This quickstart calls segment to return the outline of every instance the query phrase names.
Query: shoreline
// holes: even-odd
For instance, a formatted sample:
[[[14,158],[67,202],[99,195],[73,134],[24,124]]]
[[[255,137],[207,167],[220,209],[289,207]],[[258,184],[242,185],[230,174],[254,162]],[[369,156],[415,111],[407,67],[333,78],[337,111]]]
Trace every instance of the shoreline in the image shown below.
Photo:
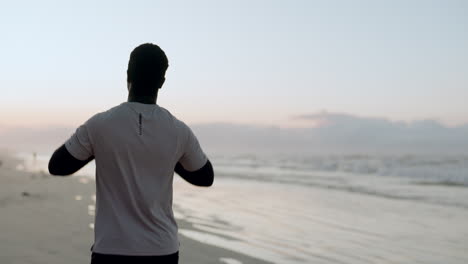
[[[94,221],[93,211],[95,186],[93,181],[81,176],[55,177],[43,172],[35,172],[19,171],[12,168],[0,167],[0,208],[1,212],[0,225],[4,242],[0,250],[0,263],[4,264],[15,263],[47,263],[51,264],[60,263],[89,263],[91,253],[90,248],[93,242],[93,234],[92,225]],[[179,263],[254,263],[263,264],[268,262],[226,249],[206,244],[179,234],[180,242],[180,248]],[[191,229],[192,225],[188,222],[177,219],[179,227],[183,229]]]
[[[313,188],[305,186],[227,178],[220,177],[212,188],[206,189],[193,186],[176,177],[174,181],[174,213],[179,226],[180,250],[180,263],[222,263],[233,264],[256,263],[339,263],[386,262],[405,263],[409,261],[425,263],[466,263],[468,256],[465,249],[468,242],[465,226],[468,211],[455,207],[423,202],[412,199],[391,199],[387,197],[356,192],[351,192],[330,188]],[[92,226],[95,200],[94,191],[94,181],[90,176],[53,177],[44,172],[34,173],[3,168],[0,168],[0,209],[2,213],[0,226],[6,230],[2,234],[8,242],[0,251],[0,263],[64,263],[89,263],[90,249],[93,239]],[[376,187],[392,187],[394,191],[403,192],[415,196],[419,190],[403,185],[387,185],[387,180],[365,182]],[[446,194],[446,189],[427,187],[423,190],[438,195]],[[456,192],[449,188],[451,194],[460,198],[468,194],[464,188]],[[327,176],[315,173],[310,176],[322,179]]]

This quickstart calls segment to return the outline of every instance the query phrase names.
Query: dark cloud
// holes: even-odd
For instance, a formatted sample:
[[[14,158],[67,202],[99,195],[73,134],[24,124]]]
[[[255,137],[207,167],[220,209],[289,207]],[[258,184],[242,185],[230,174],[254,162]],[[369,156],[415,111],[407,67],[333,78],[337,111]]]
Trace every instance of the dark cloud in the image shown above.
[[[228,150],[236,151],[240,149],[249,151],[301,153],[414,153],[436,154],[468,153],[468,125],[456,127],[447,127],[434,120],[423,120],[411,122],[395,122],[382,118],[374,118],[360,117],[347,114],[321,112],[292,117],[296,119],[309,120],[315,127],[305,128],[289,128],[240,126],[229,124],[209,124],[193,126],[195,130],[201,139],[211,146]]]
[[[364,151],[387,152],[422,152],[426,153],[441,152],[445,153],[458,152],[468,152],[468,125],[455,127],[448,127],[434,120],[422,120],[411,122],[396,122],[381,118],[375,118],[359,117],[347,114],[340,114],[321,112],[322,113],[302,115],[294,118],[299,119],[314,121],[320,120],[320,126],[309,129],[310,141],[317,145],[326,146],[335,149],[343,149],[343,151]]]
[[[453,127],[448,127],[434,120],[425,120],[410,122],[396,122],[381,118],[375,118],[359,117],[347,114],[339,114],[323,112],[292,117],[295,119],[308,120],[312,123],[319,121],[319,126],[307,128],[282,128],[271,126],[258,126],[223,123],[197,124],[191,126],[206,150],[215,153],[260,153],[287,154],[294,153],[301,154],[305,153],[318,154],[349,153],[401,153],[447,154],[468,153],[468,125]],[[75,128],[63,127],[51,127],[31,129],[25,128],[0,128],[0,147],[8,147],[13,149],[43,151],[51,152],[72,134]]]

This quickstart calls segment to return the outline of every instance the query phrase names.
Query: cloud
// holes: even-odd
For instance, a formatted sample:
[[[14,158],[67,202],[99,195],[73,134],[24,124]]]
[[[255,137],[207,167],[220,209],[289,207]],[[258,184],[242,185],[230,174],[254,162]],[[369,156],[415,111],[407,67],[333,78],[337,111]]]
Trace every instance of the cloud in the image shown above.
[[[456,127],[447,127],[434,120],[423,120],[411,122],[395,122],[382,118],[376,118],[360,117],[348,114],[320,112],[318,113],[306,114],[293,117],[293,119],[297,119],[310,121],[313,126],[309,128],[246,127],[245,126],[208,124],[195,126],[194,128],[202,139],[209,145],[213,142],[213,147],[224,147],[228,149],[236,150],[241,149],[255,151],[298,153],[410,153],[437,154],[468,153],[468,125]]]
[[[468,154],[468,125],[453,127],[448,127],[434,120],[423,120],[411,122],[396,122],[381,118],[360,117],[348,114],[321,112],[292,117],[320,125],[307,128],[283,128],[272,126],[258,126],[224,123],[193,124],[191,126],[204,148],[210,153],[232,154],[245,153],[300,154],[309,153],[314,154],[369,153],[409,154],[413,153],[434,154],[454,154],[463,153]],[[75,128],[68,127],[24,128],[6,128],[0,126],[0,147],[8,147],[13,149],[42,151],[50,153],[67,139],[73,132]]]

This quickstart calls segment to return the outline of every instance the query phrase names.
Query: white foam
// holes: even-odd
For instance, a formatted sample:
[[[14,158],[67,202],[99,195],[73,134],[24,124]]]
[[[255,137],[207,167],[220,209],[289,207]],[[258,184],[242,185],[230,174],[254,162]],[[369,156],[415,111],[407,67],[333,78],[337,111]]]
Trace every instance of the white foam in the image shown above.
[[[244,264],[240,261],[235,259],[229,258],[220,258],[220,260],[219,258],[220,262],[228,264]]]
[[[252,181],[239,181],[228,179],[216,179],[212,188],[196,188],[182,181],[175,181],[174,202],[179,215],[193,224],[194,230],[181,229],[180,233],[193,239],[212,245],[225,248],[260,259],[280,264],[319,263],[406,263],[410,258],[413,262],[430,263],[468,263],[468,257],[464,249],[468,242],[468,229],[464,228],[468,214],[467,210],[403,200],[340,191]]]

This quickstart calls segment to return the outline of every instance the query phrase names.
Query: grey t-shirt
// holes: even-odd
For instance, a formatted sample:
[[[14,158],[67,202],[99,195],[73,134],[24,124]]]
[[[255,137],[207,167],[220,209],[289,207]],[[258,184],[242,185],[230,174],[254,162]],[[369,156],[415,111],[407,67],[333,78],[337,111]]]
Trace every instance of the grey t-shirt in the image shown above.
[[[172,209],[174,167],[179,161],[186,170],[193,171],[200,169],[207,162],[207,158],[203,152],[196,138],[188,126],[174,117],[170,112],[160,106],[130,102],[125,102],[105,112],[97,114],[77,129],[65,145],[70,154],[81,161],[94,155],[96,163],[96,195],[95,240],[93,252],[108,254],[133,255],[165,255],[175,253],[179,248],[176,223]]]

